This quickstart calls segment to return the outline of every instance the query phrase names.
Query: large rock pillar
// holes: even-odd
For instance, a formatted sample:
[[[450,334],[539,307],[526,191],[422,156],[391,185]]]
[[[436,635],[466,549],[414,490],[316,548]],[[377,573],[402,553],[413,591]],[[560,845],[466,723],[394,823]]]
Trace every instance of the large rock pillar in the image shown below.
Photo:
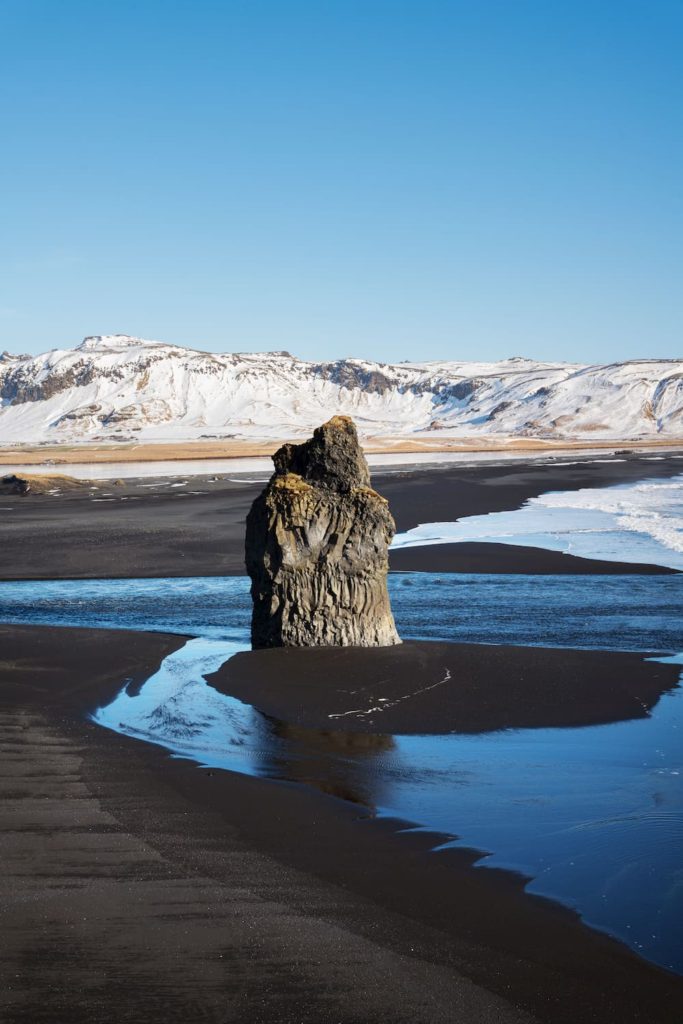
[[[280,646],[386,646],[399,643],[387,591],[388,547],[396,527],[385,500],[371,488],[368,465],[361,449],[352,419],[337,415],[316,430],[310,440],[298,445],[286,444],[274,454],[275,473],[248,513],[246,536],[246,566],[253,585],[252,645],[255,649]]]

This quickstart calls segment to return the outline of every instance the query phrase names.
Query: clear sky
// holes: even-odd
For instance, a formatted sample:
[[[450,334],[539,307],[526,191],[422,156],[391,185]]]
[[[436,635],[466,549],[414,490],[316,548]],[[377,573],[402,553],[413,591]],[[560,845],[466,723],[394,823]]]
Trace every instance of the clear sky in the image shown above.
[[[683,356],[683,0],[115,0],[0,0],[0,349],[34,352],[77,344],[85,334],[126,333],[214,350],[287,349],[306,359],[360,355],[390,361],[412,358],[499,358],[510,355],[602,362],[642,356]]]

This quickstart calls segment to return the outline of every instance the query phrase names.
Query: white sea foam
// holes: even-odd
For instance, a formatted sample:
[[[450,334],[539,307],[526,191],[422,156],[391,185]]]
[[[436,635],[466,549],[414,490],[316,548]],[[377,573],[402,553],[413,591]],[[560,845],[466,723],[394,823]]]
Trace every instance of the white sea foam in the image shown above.
[[[638,564],[653,564],[683,570],[683,474],[667,481],[652,480],[631,484],[548,493],[531,499],[519,510],[468,517],[457,521],[423,524],[395,537],[393,547],[398,548],[432,544],[471,541],[486,541],[539,547],[589,558]]]

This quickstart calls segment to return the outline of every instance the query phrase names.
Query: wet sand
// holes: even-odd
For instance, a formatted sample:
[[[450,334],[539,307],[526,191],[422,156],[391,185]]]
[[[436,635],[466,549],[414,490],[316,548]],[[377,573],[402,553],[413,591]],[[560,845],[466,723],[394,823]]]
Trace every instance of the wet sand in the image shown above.
[[[257,707],[265,715],[307,728],[371,733],[436,734],[451,732],[474,733],[512,728],[585,726],[646,717],[663,693],[678,686],[680,667],[649,661],[643,654],[515,646],[408,641],[389,648],[286,648],[238,653],[207,679],[217,689]]]
[[[99,482],[97,491],[88,486],[60,495],[3,496],[0,500],[0,579],[196,576],[243,575],[244,523],[249,507],[264,484],[220,478],[182,477],[178,480],[143,480],[114,483]],[[618,460],[593,461],[487,465],[475,467],[446,467],[373,474],[373,485],[388,498],[399,532],[428,521],[451,521],[460,517],[519,508],[528,498],[548,491],[614,484],[648,478],[665,478],[683,472],[683,460],[621,455]],[[482,543],[423,547],[392,553],[391,568],[433,571],[512,572],[624,572],[623,564],[601,562],[599,570],[591,560],[534,549]],[[628,573],[660,571],[655,566],[628,566]]]
[[[469,573],[480,574],[580,575],[666,575],[677,574],[677,570],[657,565],[616,562],[575,556],[528,546],[489,542],[461,542],[419,546],[399,549],[390,552],[390,565],[393,572]]]
[[[9,1022],[163,1021],[320,1022],[462,1022],[480,1024],[534,1021],[588,1024],[677,1022],[683,1019],[683,981],[643,962],[619,944],[584,927],[572,913],[522,892],[522,880],[502,871],[472,871],[467,851],[428,852],[435,840],[423,835],[394,835],[398,823],[371,820],[354,806],[304,788],[203,769],[170,757],[159,748],[115,734],[89,723],[86,712],[114,697],[122,679],[141,680],[181,641],[178,637],[85,630],[0,626],[0,717],[3,746],[3,877],[2,1019]],[[665,666],[659,666],[663,688],[670,682]]]

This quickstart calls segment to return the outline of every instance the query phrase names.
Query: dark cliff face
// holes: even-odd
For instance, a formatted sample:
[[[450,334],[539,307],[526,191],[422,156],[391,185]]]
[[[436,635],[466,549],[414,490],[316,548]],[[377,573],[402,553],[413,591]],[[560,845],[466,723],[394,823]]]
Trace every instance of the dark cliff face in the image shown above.
[[[352,419],[336,416],[315,431],[312,439],[300,445],[286,444],[274,455],[275,472],[264,491],[255,501],[247,518],[246,567],[252,581],[252,644],[255,649],[278,646],[384,646],[399,643],[387,594],[388,547],[395,528],[386,500],[371,489],[368,466],[361,449]]]

